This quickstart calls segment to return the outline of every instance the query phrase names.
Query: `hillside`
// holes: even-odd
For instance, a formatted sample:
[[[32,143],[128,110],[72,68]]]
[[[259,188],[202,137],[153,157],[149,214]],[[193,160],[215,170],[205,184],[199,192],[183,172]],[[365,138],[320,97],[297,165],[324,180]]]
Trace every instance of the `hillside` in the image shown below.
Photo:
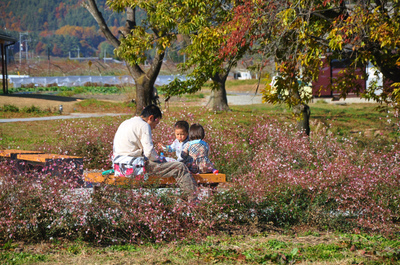
[[[104,55],[104,50],[109,58],[112,53],[112,48],[98,30],[97,24],[85,8],[81,7],[81,1],[71,0],[2,0],[0,3],[0,22],[1,30],[5,33],[19,39],[21,35],[23,57],[25,57],[24,53],[28,49],[28,57],[35,57],[39,55],[46,56],[69,57],[79,57],[84,57]],[[124,24],[124,15],[113,12],[105,7],[106,0],[97,0],[98,5],[113,33],[117,34],[118,28]],[[18,43],[9,51],[15,54],[19,52]]]

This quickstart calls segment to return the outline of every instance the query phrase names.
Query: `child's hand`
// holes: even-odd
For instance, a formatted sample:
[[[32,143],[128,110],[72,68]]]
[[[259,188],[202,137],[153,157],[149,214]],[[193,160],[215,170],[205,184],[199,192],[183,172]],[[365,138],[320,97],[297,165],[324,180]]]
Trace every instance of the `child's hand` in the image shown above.
[[[165,148],[165,146],[164,146],[160,143],[157,144],[157,145],[159,148],[164,150]]]

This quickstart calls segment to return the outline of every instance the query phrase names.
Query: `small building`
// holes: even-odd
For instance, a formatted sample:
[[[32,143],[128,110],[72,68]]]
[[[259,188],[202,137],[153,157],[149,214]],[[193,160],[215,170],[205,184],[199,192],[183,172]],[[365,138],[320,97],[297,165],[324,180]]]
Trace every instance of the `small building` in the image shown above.
[[[331,88],[334,83],[342,74],[341,72],[346,69],[350,65],[351,61],[349,59],[337,60],[334,59],[329,61],[327,58],[323,58],[323,66],[321,70],[320,68],[319,78],[312,83],[313,95],[316,97],[333,97],[338,96],[341,92],[332,90]],[[353,85],[359,87],[352,90],[348,91],[348,96],[358,96],[358,93],[363,92],[373,83],[380,87],[375,93],[378,95],[382,93],[382,89],[389,87],[392,82],[389,80],[384,78],[383,74],[370,62],[366,65],[360,65],[355,68],[354,74],[359,77]]]
[[[342,75],[341,71],[345,70],[349,66],[351,62],[349,59],[339,60],[333,59],[323,58],[323,67],[320,69],[319,78],[312,83],[312,90],[313,96],[318,97],[334,97],[341,94],[337,91],[330,90],[337,77],[338,78]],[[366,87],[366,79],[359,79],[355,82],[359,87],[361,92],[365,91]],[[355,69],[355,74],[361,77],[366,71],[366,66],[360,66]],[[349,95],[357,95],[357,88],[353,91],[349,91]]]
[[[2,82],[3,92],[4,94],[8,94],[8,81],[7,62],[7,47],[16,43],[17,41],[18,40],[8,35],[1,32],[0,33],[0,42],[1,64]]]
[[[242,80],[251,79],[252,79],[252,77],[250,71],[242,70],[240,71],[234,72],[234,79]]]

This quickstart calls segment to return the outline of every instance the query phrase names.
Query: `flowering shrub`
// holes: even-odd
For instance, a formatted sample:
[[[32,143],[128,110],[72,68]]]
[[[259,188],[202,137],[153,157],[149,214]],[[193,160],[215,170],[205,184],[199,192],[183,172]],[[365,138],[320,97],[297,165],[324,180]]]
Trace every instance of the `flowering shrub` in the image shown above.
[[[19,175],[13,172],[14,163],[6,163],[2,162],[0,166],[1,170],[1,187],[0,196],[1,198],[0,235],[4,240],[18,238],[33,240],[48,238],[52,236],[65,236],[64,222],[61,222],[64,216],[68,215],[67,211],[72,202],[65,199],[65,193],[74,189],[76,182],[72,179],[61,179],[57,177],[51,177],[50,174],[43,174],[39,173]]]
[[[271,223],[282,227],[306,223],[328,229],[366,229],[392,232],[399,220],[400,188],[399,167],[400,151],[399,145],[395,143],[380,147],[378,140],[361,149],[354,139],[338,138],[325,130],[320,130],[309,137],[297,134],[293,125],[280,122],[262,114],[238,112],[215,114],[202,109],[183,108],[178,112],[168,112],[164,114],[163,122],[153,131],[155,143],[169,144],[174,140],[173,125],[177,120],[185,119],[191,124],[197,121],[204,126],[211,151],[210,157],[216,168],[228,176],[229,188],[222,188],[196,205],[188,204],[173,190],[160,193],[160,189],[133,189],[129,187],[104,186],[92,195],[88,189],[77,189],[74,181],[51,176],[43,173],[34,175],[15,175],[12,163],[1,163],[0,203],[0,237],[7,239],[48,239],[52,237],[79,238],[99,243],[152,242],[190,238],[201,238],[214,232],[221,226],[230,224]],[[72,120],[60,122],[58,147],[60,153],[83,156],[86,168],[109,169],[114,134],[120,123],[128,117],[119,118],[96,120]]]
[[[355,150],[356,143],[350,140],[340,143],[334,137],[327,135],[314,135],[309,139],[296,134],[288,127],[276,126],[275,122],[269,122],[256,125],[250,134],[249,141],[255,146],[253,150],[254,156],[248,165],[252,170],[245,174],[236,177],[234,181],[240,187],[245,189],[249,199],[254,202],[263,218],[273,221],[279,224],[294,224],[300,222],[312,223],[325,226],[337,226],[362,227],[377,230],[387,228],[399,215],[399,209],[398,188],[400,179],[398,173],[400,169],[398,163],[400,152],[398,145],[393,145],[384,151],[364,150]]]
[[[70,239],[78,238],[99,243],[130,243],[158,242],[164,240],[173,240],[185,238],[194,238],[207,235],[213,223],[212,219],[205,217],[202,205],[196,207],[180,199],[179,194],[173,191],[169,191],[159,194],[154,190],[110,186],[97,189],[96,193],[92,194],[89,189],[76,188],[76,183],[70,179],[60,179],[49,174],[29,175],[18,175],[12,174],[12,164],[2,162],[1,167],[3,173],[0,194],[2,199],[0,215],[0,236],[6,240],[13,239],[38,240],[64,237]]]
[[[60,125],[58,132],[60,136],[59,147],[59,153],[83,157],[85,167],[91,169],[97,168],[98,169],[103,168],[107,169],[111,167],[111,160],[113,139],[118,126],[122,121],[121,117],[116,119],[102,119],[102,123],[95,122],[90,119],[79,119],[68,121],[63,121]]]

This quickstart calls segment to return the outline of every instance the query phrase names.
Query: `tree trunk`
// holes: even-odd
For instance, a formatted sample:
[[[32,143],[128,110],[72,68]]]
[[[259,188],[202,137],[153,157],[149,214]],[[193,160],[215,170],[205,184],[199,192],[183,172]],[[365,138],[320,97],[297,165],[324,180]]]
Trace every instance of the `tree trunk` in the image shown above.
[[[227,74],[221,76],[221,75],[217,74],[212,78],[213,82],[217,84],[218,88],[218,89],[214,90],[212,102],[212,110],[215,111],[229,111],[230,109],[228,105],[225,83],[227,78]]]
[[[293,107],[293,111],[299,118],[299,120],[297,122],[297,129],[302,132],[309,136],[310,134],[310,130],[309,119],[311,114],[310,107],[306,104],[302,103]]]
[[[379,70],[383,75],[386,79],[390,80],[393,82],[400,82],[400,68],[395,65],[391,65],[386,61],[387,59],[382,58],[380,49],[379,48],[375,48],[372,52],[375,58],[375,63]]]
[[[139,78],[135,78],[136,92],[136,114],[139,115],[143,109],[147,106],[151,104],[159,105],[160,103],[157,98],[155,93],[154,86],[154,80],[149,79],[147,75],[146,74],[142,74]],[[153,76],[157,77],[158,73],[156,75],[153,71],[151,76]]]
[[[127,61],[126,64],[128,69],[135,82],[136,90],[136,114],[140,114],[143,108],[151,104],[160,104],[154,92],[154,87],[156,79],[160,71],[162,65],[165,52],[163,51],[156,51],[156,55],[150,67],[147,72],[144,72],[142,68],[137,64],[131,66]],[[120,45],[120,41],[112,34],[96,4],[95,0],[87,0],[87,2],[83,2],[83,6],[87,9],[97,22],[102,32],[108,41],[117,49]],[[135,9],[127,8],[126,11],[126,23],[123,32],[123,37],[128,34],[136,27],[135,16]],[[153,32],[158,36],[158,31],[153,28]]]

